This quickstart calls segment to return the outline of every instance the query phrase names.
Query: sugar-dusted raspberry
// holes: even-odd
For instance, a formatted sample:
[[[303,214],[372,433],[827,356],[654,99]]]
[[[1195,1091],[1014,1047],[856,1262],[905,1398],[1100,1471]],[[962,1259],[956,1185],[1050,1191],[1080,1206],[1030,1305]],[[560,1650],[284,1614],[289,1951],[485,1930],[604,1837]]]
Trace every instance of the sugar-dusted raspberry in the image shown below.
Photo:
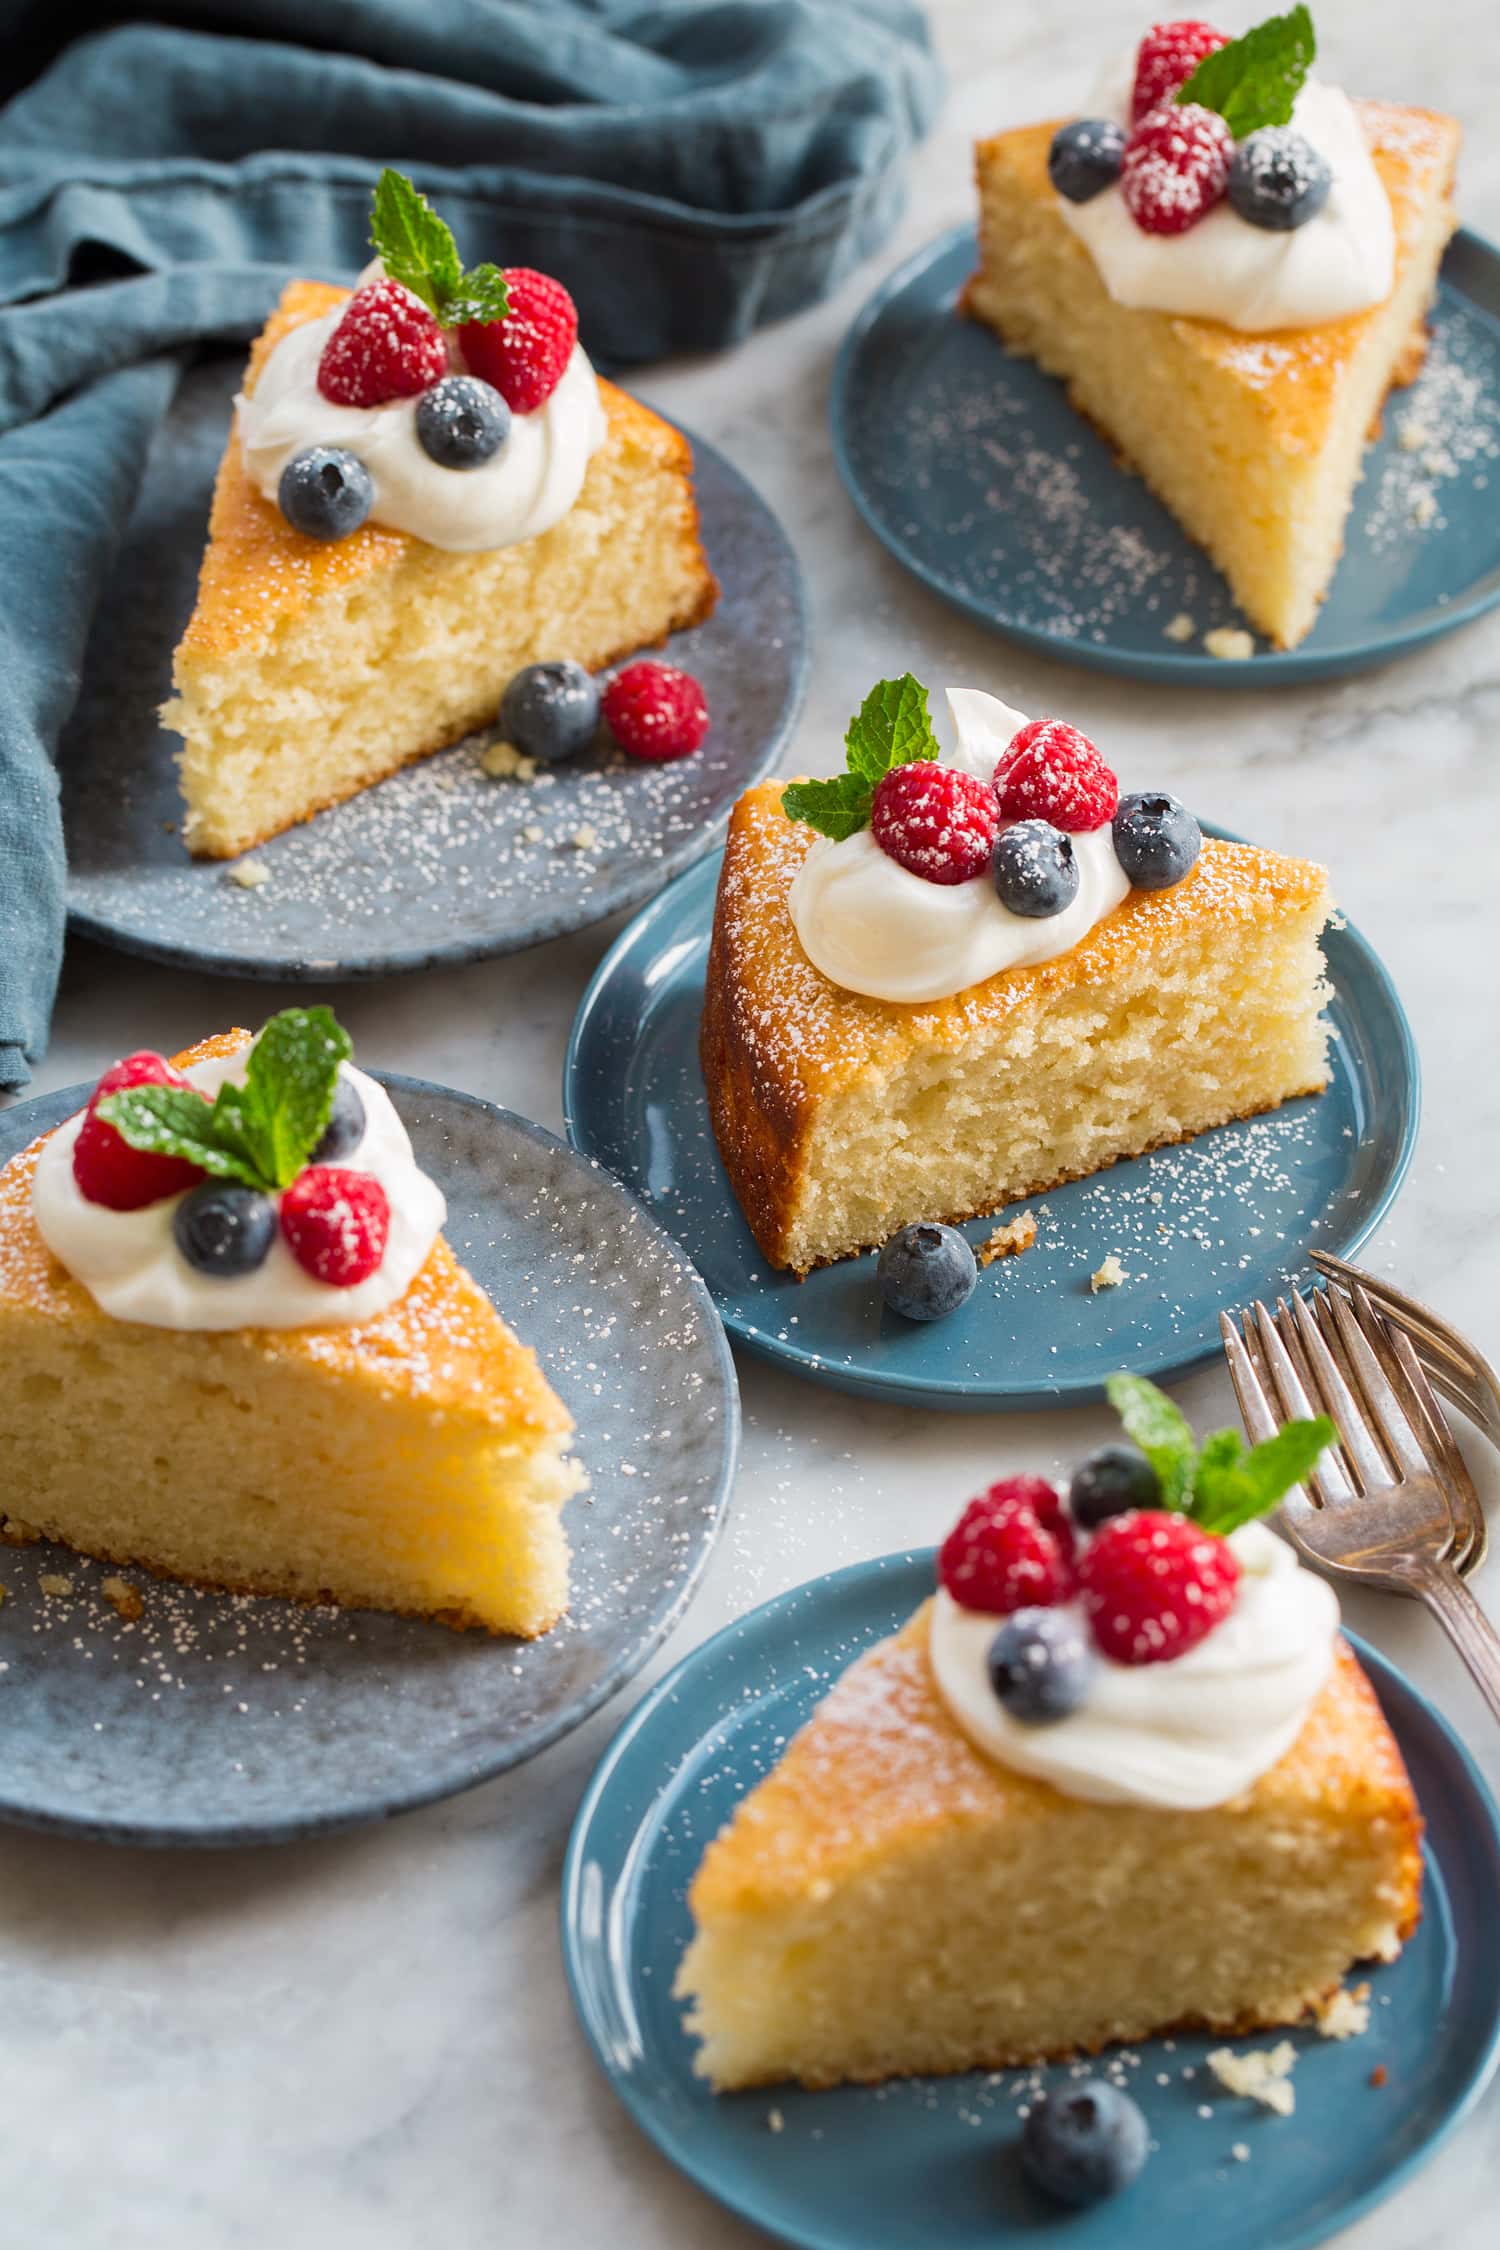
[[[565,371],[577,341],[578,313],[569,292],[555,278],[528,268],[506,268],[505,273],[509,308],[502,320],[462,325],[458,335],[466,369],[496,388],[514,413],[528,413],[540,407],[556,388]]]
[[[322,396],[335,403],[370,408],[394,399],[416,396],[447,374],[447,344],[439,324],[414,295],[393,280],[380,279],[356,290],[324,347],[318,366],[317,387]]]
[[[184,1159],[133,1149],[114,1128],[96,1115],[99,1102],[112,1094],[143,1085],[168,1085],[192,1092],[190,1085],[160,1054],[139,1050],[104,1072],[96,1087],[75,1142],[72,1162],[75,1181],[86,1201],[119,1211],[135,1210],[193,1188],[205,1177],[201,1169]]]
[[[1042,819],[1066,833],[1088,833],[1111,822],[1120,800],[1116,777],[1089,738],[1064,721],[1042,718],[1018,730],[995,772],[994,787],[1002,817],[1007,821]]]
[[[952,886],[987,872],[999,826],[999,810],[993,789],[961,769],[921,760],[892,768],[881,778],[874,793],[870,825],[877,844],[902,867],[935,884]]]
[[[280,1200],[280,1229],[298,1263],[316,1279],[332,1287],[353,1287],[370,1276],[381,1264],[389,1232],[390,1214],[386,1192],[372,1174],[348,1168],[312,1165],[305,1169]]]
[[[625,668],[608,683],[601,697],[601,712],[614,741],[631,757],[650,762],[668,762],[688,755],[699,749],[709,730],[709,710],[702,687],[692,676],[675,667],[652,660],[642,660]]]
[[[1104,1521],[1083,1553],[1077,1570],[1082,1601],[1098,1648],[1117,1663],[1136,1666],[1177,1658],[1190,1650],[1227,1616],[1233,1605],[1240,1574],[1238,1559],[1225,1539],[1202,1529],[1182,1514],[1140,1509]]]
[[[1071,1533],[1065,1546],[1060,1522],[1057,1530],[1049,1529],[1039,1516],[1032,1490],[1044,1480],[1025,1477],[1002,1480],[970,1503],[940,1549],[938,1567],[939,1584],[964,1608],[1005,1615],[1028,1606],[1055,1604],[1066,1599],[1072,1590]],[[1058,1508],[1056,1493],[1047,1485],[1044,1506]]]
[[[1120,184],[1125,203],[1137,225],[1150,234],[1169,236],[1186,232],[1221,200],[1226,190],[1235,144],[1223,117],[1197,104],[1154,109],[1137,125],[1125,149]]]
[[[1228,43],[1228,35],[1199,20],[1186,19],[1156,24],[1143,38],[1138,49],[1132,101],[1132,120],[1137,122],[1151,110],[1168,102],[1207,56]]]

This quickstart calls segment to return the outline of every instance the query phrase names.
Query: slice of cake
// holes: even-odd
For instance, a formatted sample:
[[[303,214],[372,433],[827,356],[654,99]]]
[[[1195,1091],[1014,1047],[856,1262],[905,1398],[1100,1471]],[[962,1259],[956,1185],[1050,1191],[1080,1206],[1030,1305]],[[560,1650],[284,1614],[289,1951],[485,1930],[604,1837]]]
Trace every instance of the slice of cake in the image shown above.
[[[178,649],[164,722],[181,734],[186,843],[198,856],[229,857],[495,720],[509,681],[535,663],[568,660],[593,670],[704,619],[718,595],[699,535],[688,441],[636,401],[596,377],[576,339],[576,314],[560,284],[521,268],[462,276],[446,228],[421,206],[447,246],[452,275],[401,258],[378,195],[376,234],[387,268],[353,293],[305,280],[290,283],[254,349],[217,482],[196,606]]]
[[[1232,2035],[1295,2022],[1327,2001],[1355,1962],[1392,1959],[1420,1916],[1420,1817],[1400,1753],[1353,1652],[1338,1634],[1337,1600],[1263,1524],[1213,1533],[1213,1469],[1170,1510],[1144,1456],[1116,1445],[1084,1464],[1066,1501],[1042,1478],[1008,1477],[971,1505],[941,1551],[939,1592],[897,1634],[860,1656],[709,1848],[688,1894],[696,1931],[677,1976],[701,2072],[719,2090],[797,2079],[810,2086],[1033,2063],[1188,2027]],[[1327,1429],[1303,1425],[1313,1450]]]
[[[52,1538],[86,1555],[215,1588],[384,1609],[530,1637],[548,1630],[568,1604],[568,1555],[561,1506],[585,1479],[568,1452],[572,1421],[539,1368],[442,1239],[443,1196],[420,1169],[385,1089],[348,1063],[348,1041],[324,1009],[286,1011],[254,1043],[240,1030],[208,1040],[175,1059],[136,1054],[104,1075],[86,1111],[14,1158],[0,1174],[0,1536]]]
[[[1312,34],[1258,98],[1235,63],[1263,32],[1231,44],[1202,24],[1155,26],[1126,66],[1106,74],[1087,118],[1002,132],[977,147],[980,259],[963,304],[1016,351],[1065,381],[1071,402],[1109,438],[1219,566],[1249,621],[1279,647],[1293,647],[1309,632],[1338,560],[1364,453],[1388,389],[1418,373],[1441,254],[1456,223],[1451,197],[1460,129],[1449,117],[1347,96],[1305,74]]]
[[[731,1185],[765,1258],[796,1273],[878,1244],[912,1221],[962,1222],[1128,1157],[1322,1089],[1327,1079],[1320,931],[1332,908],[1323,869],[1247,845],[1205,839],[1177,800],[1153,791],[1124,797],[1092,744],[1061,721],[1032,722],[974,690],[951,693],[959,748],[940,757],[921,688],[909,679],[880,685],[851,729],[851,771],[832,783],[763,784],[740,799],[730,822],[707,969],[701,1048],[711,1121]]]

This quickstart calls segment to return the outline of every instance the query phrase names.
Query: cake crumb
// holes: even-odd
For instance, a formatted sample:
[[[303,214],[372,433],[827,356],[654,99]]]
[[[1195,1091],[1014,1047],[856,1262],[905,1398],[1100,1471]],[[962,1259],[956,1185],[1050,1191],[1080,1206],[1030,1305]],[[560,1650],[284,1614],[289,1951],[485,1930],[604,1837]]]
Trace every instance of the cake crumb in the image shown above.
[[[1382,2088],[1388,2083],[1389,2075],[1387,2066],[1382,2063],[1378,2065],[1370,2072],[1368,2082],[1372,2088]]]
[[[272,880],[271,869],[263,862],[252,858],[240,861],[226,870],[227,879],[243,889],[253,891],[262,888]]]
[[[1295,2091],[1290,2078],[1298,2057],[1295,2046],[1288,2039],[1269,2049],[1252,2050],[1241,2055],[1228,2048],[1216,2050],[1207,2057],[1208,2067],[1226,2091],[1255,2101],[1280,2116],[1290,2116],[1295,2110]]]
[[[1089,1277],[1091,1293],[1098,1293],[1102,1290],[1118,1287],[1126,1281],[1128,1277],[1117,1252],[1111,1251]]]
[[[119,1575],[111,1575],[102,1581],[100,1592],[123,1621],[133,1622],[143,1614],[145,1605],[140,1590]]]
[[[1217,627],[1203,635],[1203,647],[1210,656],[1223,661],[1242,661],[1252,658],[1255,652],[1254,637],[1244,628]]]
[[[1028,1211],[1023,1211],[1013,1220],[997,1227],[976,1251],[976,1263],[984,1269],[997,1260],[1021,1254],[1033,1247],[1037,1237],[1036,1218]]]
[[[1410,510],[1411,518],[1416,527],[1424,530],[1430,527],[1436,519],[1438,512],[1438,504],[1436,495],[1430,486],[1420,486],[1413,492]]]
[[[579,851],[584,852],[592,850],[597,842],[597,834],[592,824],[584,823],[573,832],[569,839],[570,844]]]
[[[523,785],[530,784],[534,779],[537,769],[537,760],[524,754],[513,744],[503,739],[497,739],[486,748],[479,760],[480,769],[487,777],[512,779]]]
[[[783,2112],[778,2108],[772,2108],[767,2115],[767,2127],[774,2135],[783,2132],[785,2122]]]
[[[530,843],[537,843],[543,840],[545,832],[542,826],[536,823],[529,823],[521,831],[524,840]]]
[[[51,1573],[42,1573],[38,1581],[39,1588],[43,1595],[49,1598],[70,1598],[74,1591],[74,1581],[66,1575]]]
[[[0,1524],[0,1539],[10,1546],[23,1546],[37,1543],[41,1537],[40,1531],[28,1522],[16,1516],[7,1516]]]
[[[1230,2154],[1234,2161],[1244,2163],[1249,2161],[1251,2152],[1249,2146],[1243,2142],[1237,2142],[1231,2146]]]
[[[1360,2036],[1368,2030],[1371,2014],[1368,1983],[1351,1989],[1342,1987],[1335,1990],[1314,2012],[1318,2030],[1324,2038],[1341,2041]]]
[[[1410,414],[1402,421],[1397,434],[1399,447],[1405,452],[1419,452],[1432,443],[1434,433],[1416,414]]]
[[[1196,630],[1195,621],[1189,613],[1180,611],[1163,627],[1163,637],[1175,643],[1185,643],[1193,638]]]

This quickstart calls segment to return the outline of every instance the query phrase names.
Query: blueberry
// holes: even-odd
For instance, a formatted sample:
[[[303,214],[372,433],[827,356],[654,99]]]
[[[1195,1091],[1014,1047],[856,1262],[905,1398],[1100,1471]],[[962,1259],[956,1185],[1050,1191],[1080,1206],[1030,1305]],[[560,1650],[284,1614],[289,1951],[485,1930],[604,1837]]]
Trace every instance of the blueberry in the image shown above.
[[[1063,125],[1056,133],[1049,149],[1048,170],[1052,185],[1061,196],[1074,203],[1087,202],[1115,182],[1120,175],[1127,138],[1121,127],[1109,119],[1082,119]]]
[[[1120,866],[1135,887],[1148,891],[1161,890],[1182,881],[1198,860],[1202,839],[1198,822],[1180,801],[1165,792],[1138,792],[1122,798],[1113,821],[1113,844]]]
[[[1042,819],[1019,821],[1000,830],[991,860],[991,876],[1001,904],[1011,912],[1027,918],[1049,918],[1063,912],[1078,895],[1080,878],[1071,838]]]
[[[886,1242],[879,1255],[876,1277],[886,1306],[908,1320],[930,1322],[952,1313],[968,1300],[977,1283],[977,1265],[968,1241],[955,1227],[922,1221],[902,1228]]]
[[[460,471],[482,465],[500,449],[510,432],[511,410],[496,388],[475,377],[458,375],[442,379],[420,395],[415,414],[416,435],[423,449],[435,463]]]
[[[283,469],[278,487],[278,503],[289,525],[307,536],[331,542],[349,535],[364,523],[373,505],[374,487],[370,472],[358,457],[344,448],[315,445],[293,456]]]
[[[350,1156],[362,1140],[367,1123],[365,1107],[357,1087],[347,1075],[341,1072],[337,1082],[334,1099],[328,1122],[309,1159],[310,1163],[322,1165],[340,1162]]]
[[[1080,2081],[1034,2102],[1021,2135],[1021,2160],[1030,2177],[1056,2200],[1080,2208],[1096,2203],[1128,2186],[1142,2170],[1149,2152],[1148,2128],[1140,2108],[1125,2091],[1103,2080]]]
[[[1163,1501],[1158,1476],[1144,1454],[1131,1444],[1112,1442],[1089,1454],[1075,1470],[1069,1486],[1069,1508],[1077,1525],[1089,1531],[1108,1518],[1134,1509],[1158,1509]]]
[[[1061,1608],[1033,1607],[1015,1611],[1000,1627],[990,1645],[987,1662],[991,1684],[1000,1703],[1013,1718],[1028,1724],[1042,1724],[1062,1719],[1081,1705],[1087,1695],[1094,1662],[1083,1625],[1071,1613]]]
[[[1314,217],[1326,204],[1332,185],[1331,169],[1321,154],[1304,136],[1285,127],[1269,127],[1253,133],[1237,145],[1231,164],[1227,186],[1228,200],[1242,219],[1259,228],[1275,231],[1293,231]]]
[[[571,757],[586,748],[596,737],[601,699],[596,680],[582,665],[567,659],[531,665],[513,677],[505,692],[499,715],[500,733],[523,754],[546,762]]]
[[[173,1231],[178,1248],[188,1265],[209,1277],[230,1279],[251,1272],[263,1264],[277,1235],[277,1210],[271,1197],[246,1186],[212,1180],[185,1195],[173,1215]]]

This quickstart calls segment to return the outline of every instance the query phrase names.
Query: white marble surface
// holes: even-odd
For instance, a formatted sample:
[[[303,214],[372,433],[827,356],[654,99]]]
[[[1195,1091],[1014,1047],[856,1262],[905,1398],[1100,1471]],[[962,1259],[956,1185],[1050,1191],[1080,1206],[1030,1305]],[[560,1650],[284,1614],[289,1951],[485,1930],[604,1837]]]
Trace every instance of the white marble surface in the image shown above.
[[[469,2246],[543,2241],[573,2250],[746,2250],[762,2239],[720,2214],[643,2143],[596,2074],[566,2000],[556,1944],[557,1877],[571,1814],[595,1761],[644,1681],[577,1735],[511,1778],[382,1829],[303,1849],[166,1859],[0,1833],[1,2242],[85,2250],[404,2250],[423,2237]],[[1181,789],[1228,824],[1331,862],[1343,901],[1386,956],[1411,1013],[1427,1070],[1427,1117],[1411,1178],[1370,1256],[1500,1350],[1494,1275],[1500,1106],[1493,991],[1500,913],[1493,858],[1500,821],[1500,615],[1389,670],[1325,688],[1249,696],[1152,692],[1041,662],[973,629],[906,580],[858,526],[831,466],[823,402],[838,337],[881,272],[968,211],[967,144],[976,131],[1068,108],[1106,45],[1139,35],[1143,10],[1122,0],[942,0],[934,12],[954,91],[919,163],[902,234],[830,304],[759,338],[727,360],[656,371],[644,390],[726,448],[778,508],[807,565],[816,625],[816,679],[795,759],[821,767],[869,680],[907,664],[925,679],[991,685],[1025,709],[1066,711],[1132,771]],[[859,1406],[743,1362],[744,1464],[724,1545],[662,1664],[743,1608],[828,1566],[939,1535],[960,1499],[1008,1466],[1057,1467],[1106,1433],[1103,1412],[974,1419]],[[600,930],[527,957],[338,995],[363,1059],[467,1087],[559,1125],[559,1074],[572,1007],[609,934]],[[1345,84],[1458,111],[1470,129],[1462,202],[1476,226],[1500,236],[1500,155],[1486,143],[1483,68],[1494,63],[1493,10],[1481,0],[1377,0],[1357,10],[1323,0],[1324,43]],[[300,995],[179,975],[81,946],[72,953],[40,1090],[84,1077],[132,1046],[171,1047]],[[1350,2250],[1483,2250],[1494,2241],[1500,2086],[1418,2182],[1344,2238]],[[1354,1619],[1439,1699],[1500,1785],[1500,1739],[1432,1625],[1403,1606],[1365,1599]],[[1182,1393],[1195,1419],[1231,1419],[1228,1382],[1215,1370]]]

